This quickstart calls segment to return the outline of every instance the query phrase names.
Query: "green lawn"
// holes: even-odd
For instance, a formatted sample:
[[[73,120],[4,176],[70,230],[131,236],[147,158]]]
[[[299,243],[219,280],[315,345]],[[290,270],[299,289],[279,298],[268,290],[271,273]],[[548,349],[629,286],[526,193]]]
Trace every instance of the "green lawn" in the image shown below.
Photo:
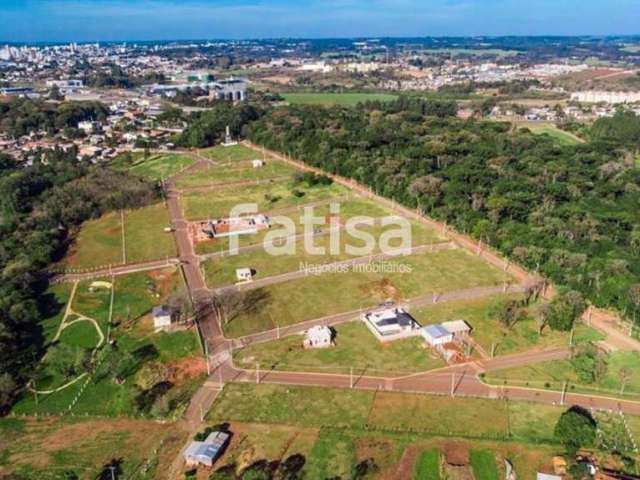
[[[256,203],[258,211],[270,211],[340,197],[348,193],[346,188],[338,185],[309,187],[294,185],[290,181],[230,188],[221,188],[211,192],[188,193],[182,196],[182,200],[186,217],[191,220],[214,218],[225,218],[229,216],[232,209],[238,205]]]
[[[123,253],[122,216],[120,211],[107,213],[98,219],[83,223],[63,263],[67,268],[78,269],[104,267],[123,264]],[[124,228],[126,248],[126,262],[131,263],[161,259],[175,256],[176,252],[175,244],[172,235],[162,230],[170,224],[167,210],[163,203],[124,212]]]
[[[50,285],[43,298],[48,307],[44,317],[39,324],[41,328],[45,342],[50,342],[55,335],[65,312],[65,308],[71,293],[72,285],[63,283]]]
[[[535,347],[540,348],[550,348],[568,345],[569,335],[563,332],[552,331],[548,328],[544,330],[542,335],[538,335],[537,327],[533,319],[522,320],[510,329],[506,327],[496,318],[489,315],[491,304],[503,296],[492,297],[472,300],[440,303],[413,310],[412,313],[421,324],[426,325],[456,319],[465,319],[473,328],[472,335],[474,339],[486,352],[490,353],[495,344],[495,356],[503,355],[525,351]],[[599,334],[594,330],[582,324],[578,324],[574,337],[576,341],[600,338]],[[518,298],[518,295],[509,295],[508,298]]]
[[[300,264],[325,264],[382,252],[380,248],[383,236],[397,230],[399,226],[391,225],[384,227],[377,225],[373,226],[357,226],[358,232],[365,232],[373,236],[372,250],[355,251],[347,250],[347,246],[355,248],[364,248],[365,243],[345,230],[328,235],[291,241],[294,251],[290,254],[274,256],[264,248],[206,261],[203,265],[208,286],[217,287],[231,284],[237,281],[235,273],[237,268],[249,267],[256,271],[254,278],[258,279],[300,270]],[[410,222],[412,246],[416,246],[434,243],[442,240],[438,234],[430,228],[416,222]],[[274,226],[268,231],[254,235],[242,235],[240,244],[264,242],[266,234],[271,238],[278,233],[280,226]],[[388,248],[398,248],[402,246],[401,241],[396,238],[388,243]],[[295,234],[304,234],[304,228],[298,225]],[[332,254],[332,242],[339,247],[336,254]],[[316,254],[314,248],[324,248],[324,253]],[[311,248],[305,248],[305,242],[313,241]],[[224,248],[227,244],[220,242],[218,248]],[[299,219],[294,217],[294,222]],[[282,230],[284,236],[286,231]]]
[[[217,146],[202,150],[200,152],[203,156],[220,163],[252,160],[257,158],[261,158],[261,155],[252,149],[242,145],[238,145],[227,147],[219,145]]]
[[[474,474],[475,480],[499,480],[500,478],[496,464],[495,454],[493,452],[486,450],[474,450],[476,449],[470,451],[470,460],[472,469]]]
[[[169,154],[165,155],[154,155],[145,160],[143,156],[131,165],[129,169],[131,173],[145,178],[149,180],[153,180],[157,181],[165,179],[187,167],[194,162],[191,156],[179,154]]]
[[[353,106],[366,101],[392,101],[396,99],[397,95],[390,94],[368,93],[284,93],[282,95],[287,102],[294,104],[317,105],[336,105]]]
[[[159,405],[155,411],[140,410],[139,403],[143,390],[136,386],[136,374],[143,367],[154,363],[160,369],[189,357],[197,357],[201,355],[200,345],[194,328],[170,333],[154,333],[149,313],[153,306],[161,303],[169,295],[184,289],[180,275],[174,267],[163,270],[132,274],[115,278],[114,288],[113,323],[109,334],[115,346],[101,348],[96,354],[99,364],[112,365],[116,368],[121,368],[125,379],[123,383],[116,383],[109,373],[111,369],[98,369],[98,374],[93,375],[72,410],[74,414],[106,415],[110,416],[119,415],[149,414],[162,417],[186,407],[191,395],[201,379],[190,373],[178,379],[166,394],[170,406],[168,411]],[[60,413],[66,411],[82,388],[87,376],[68,388],[51,394],[39,395],[37,400],[32,394],[25,395],[14,408],[15,413]],[[103,333],[107,333],[111,290],[102,289],[92,292],[88,289],[91,281],[79,282],[72,306],[77,313],[97,320]],[[83,321],[67,327],[60,336],[60,342],[91,349],[97,344],[97,333],[91,323]],[[64,378],[52,371],[45,356],[38,373],[37,388],[42,389],[59,387],[74,377]]]
[[[275,160],[268,160],[264,166],[259,168],[253,168],[250,163],[242,163],[237,166],[212,166],[181,177],[176,182],[176,187],[181,188],[205,186],[230,182],[261,180],[292,175],[298,170],[282,162]]]
[[[171,224],[168,212],[163,202],[155,205],[125,212],[125,235],[127,263],[131,263],[162,259],[168,257],[176,256],[176,248],[173,235],[162,230]]]
[[[416,464],[416,468],[414,478],[416,480],[440,480],[440,455],[438,449],[431,449],[422,452],[420,455]]]
[[[568,132],[561,130],[551,123],[530,123],[517,124],[520,126],[528,128],[530,130],[535,134],[540,135],[546,135],[552,138],[562,145],[575,145],[583,143],[578,137]]]
[[[336,326],[337,333],[335,346],[323,349],[303,349],[301,336],[294,336],[271,342],[249,346],[236,353],[235,360],[237,365],[246,368],[253,368],[258,361],[263,369],[273,368],[279,370],[334,372],[339,373],[349,373],[351,366],[357,374],[364,373],[368,375],[395,375],[427,370],[444,366],[444,362],[438,358],[433,358],[428,350],[423,348],[421,339],[413,338],[396,341],[386,345],[381,344],[360,320]]]
[[[509,384],[561,390],[565,380],[569,382],[570,390],[578,392],[594,392],[606,395],[616,395],[620,393],[621,385],[621,377],[620,373],[623,368],[630,372],[625,388],[625,395],[636,396],[640,394],[640,352],[613,352],[607,356],[607,371],[601,381],[595,384],[584,384],[579,381],[569,360],[547,362],[525,367],[520,367],[490,372],[486,375],[486,381],[497,384]]]
[[[120,212],[111,212],[97,219],[88,221],[83,223],[63,263],[68,268],[87,268],[121,264],[123,260],[122,245],[122,228]]]

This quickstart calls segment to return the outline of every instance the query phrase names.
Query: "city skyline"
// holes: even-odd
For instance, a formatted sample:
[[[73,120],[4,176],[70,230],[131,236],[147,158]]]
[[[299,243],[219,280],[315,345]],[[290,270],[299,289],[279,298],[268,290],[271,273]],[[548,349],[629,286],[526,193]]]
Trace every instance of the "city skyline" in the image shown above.
[[[640,17],[640,3],[627,0],[621,0],[607,6],[607,13],[603,15],[603,2],[594,0],[583,2],[572,0],[560,4],[546,0],[534,0],[525,6],[515,0],[430,0],[426,3],[415,0],[375,0],[368,2],[356,0],[311,0],[302,7],[290,0],[241,0],[236,2],[208,0],[143,0],[126,2],[122,0],[94,0],[81,2],[76,0],[6,0],[0,8],[0,12],[4,20],[0,26],[0,42],[28,43],[33,42],[146,41],[206,39],[311,38],[463,36],[526,36],[633,35],[638,33],[634,19]]]

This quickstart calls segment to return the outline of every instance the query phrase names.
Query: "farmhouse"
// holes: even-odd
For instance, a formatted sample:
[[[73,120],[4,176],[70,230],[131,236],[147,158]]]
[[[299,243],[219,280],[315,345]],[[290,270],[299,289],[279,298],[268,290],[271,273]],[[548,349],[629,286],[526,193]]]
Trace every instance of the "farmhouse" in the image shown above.
[[[174,311],[168,306],[166,305],[154,306],[152,310],[152,314],[154,325],[155,331],[168,330],[171,326],[171,324],[175,316]]]
[[[369,329],[379,340],[384,342],[416,335],[419,333],[420,326],[414,318],[403,307],[392,307],[372,311],[362,314],[361,318]]]
[[[189,445],[184,454],[185,463],[189,467],[203,465],[211,467],[226,445],[229,439],[229,434],[224,432],[213,432],[202,442],[194,441]]]
[[[333,341],[333,333],[331,329],[326,326],[322,326],[318,325],[313,327],[305,332],[305,337],[302,345],[306,348],[325,348],[331,346]]]

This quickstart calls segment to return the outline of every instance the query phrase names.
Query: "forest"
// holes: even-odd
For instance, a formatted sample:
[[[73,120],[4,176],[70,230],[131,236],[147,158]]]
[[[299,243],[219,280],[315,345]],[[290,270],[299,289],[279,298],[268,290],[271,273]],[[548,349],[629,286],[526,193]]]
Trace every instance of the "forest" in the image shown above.
[[[43,336],[39,322],[64,306],[57,305],[47,293],[49,278],[46,268],[63,255],[76,228],[85,220],[96,217],[109,210],[142,206],[158,196],[154,188],[138,179],[100,166],[91,166],[76,160],[75,152],[67,153],[57,150],[46,152],[46,162],[36,159],[31,166],[19,166],[10,158],[0,153],[0,269],[2,281],[0,285],[0,413],[6,410],[29,377],[36,363],[44,353]]]
[[[455,118],[455,108],[436,102],[403,98],[389,104],[367,103],[354,108],[294,106],[273,109],[249,126],[246,134],[256,143],[293,155],[309,164],[369,185],[378,193],[454,226],[459,230],[490,244],[509,257],[542,274],[566,291],[577,291],[596,306],[615,308],[628,318],[640,321],[640,172],[638,165],[640,119],[633,114],[619,113],[613,118],[599,120],[593,125],[590,143],[571,146],[558,145],[551,137],[535,135],[526,129],[514,131],[510,124],[468,119]]]

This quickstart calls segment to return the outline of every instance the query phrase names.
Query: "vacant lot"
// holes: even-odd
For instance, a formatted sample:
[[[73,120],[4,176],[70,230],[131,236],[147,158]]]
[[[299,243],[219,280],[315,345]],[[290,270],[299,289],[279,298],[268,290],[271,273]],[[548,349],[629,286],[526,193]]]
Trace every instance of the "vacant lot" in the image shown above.
[[[211,166],[207,168],[185,176],[180,177],[176,182],[177,188],[197,187],[213,185],[219,185],[223,183],[258,180],[262,180],[281,177],[294,174],[297,170],[282,162],[275,160],[269,160],[263,167],[255,168],[248,162],[238,162],[237,166],[224,165],[220,166]]]
[[[293,104],[330,105],[340,105],[351,106],[368,101],[391,101],[396,99],[397,95],[388,94],[366,93],[286,93],[282,95],[286,101]]]
[[[116,169],[129,170],[132,174],[140,176],[148,180],[157,181],[167,178],[192,164],[193,160],[191,156],[183,154],[151,154],[146,159],[144,153],[139,152],[128,154],[119,155],[112,164]]]
[[[486,378],[488,382],[498,384],[508,384],[561,390],[565,381],[569,381],[569,389],[574,391],[593,392],[609,395],[616,395],[620,393],[622,388],[622,379],[625,378],[625,384],[624,393],[634,397],[640,394],[640,352],[614,352],[606,356],[606,372],[601,380],[593,384],[588,384],[581,382],[569,360],[561,361],[547,362],[526,367],[521,367],[502,370],[489,373]]]
[[[238,205],[245,204],[256,204],[258,211],[264,212],[301,205],[313,202],[324,201],[343,196],[348,193],[347,189],[337,185],[309,187],[294,184],[285,181],[256,185],[237,187],[222,187],[214,191],[208,192],[189,193],[182,196],[182,200],[186,217],[191,220],[229,217],[231,210]]]
[[[132,263],[173,257],[176,253],[176,247],[172,235],[166,233],[162,230],[169,225],[169,215],[163,203],[153,205],[134,210],[130,210],[123,212],[111,212],[95,220],[91,220],[83,223],[70,249],[69,253],[63,262],[66,268],[77,269],[104,267],[126,263]],[[123,253],[123,219],[124,221],[124,236],[125,248]]]
[[[242,161],[249,161],[258,158],[262,158],[255,151],[242,145],[238,145],[226,147],[220,145],[202,150],[198,153],[218,163]]]
[[[69,478],[72,471],[80,480],[93,480],[110,471],[104,467],[114,459],[119,462],[122,478],[153,478],[159,459],[155,451],[166,440],[169,444],[172,437],[177,437],[184,441],[184,434],[170,424],[163,424],[151,421],[123,419],[77,419],[66,417],[54,417],[39,419],[0,419],[0,473],[14,473],[22,478],[49,480]],[[151,475],[143,477],[137,476],[146,465]]]
[[[502,284],[503,274],[478,258],[458,249],[396,258],[385,263],[389,269],[402,265],[412,269],[410,273],[393,272],[388,274],[351,271],[344,273],[328,273],[268,286],[252,291],[254,308],[244,312],[238,312],[224,324],[226,335],[239,336],[288,325],[311,319],[373,306],[383,301],[391,299],[399,302],[422,295],[480,286]]]
[[[445,366],[441,359],[432,357],[429,351],[423,348],[421,339],[415,338],[401,340],[385,345],[381,344],[360,320],[336,326],[336,346],[324,349],[305,349],[302,345],[302,337],[295,336],[268,343],[250,346],[238,352],[235,359],[239,367],[253,368],[258,361],[263,368],[272,368],[280,370],[333,372],[340,373],[349,373],[351,366],[356,374],[379,375],[398,375]]]

